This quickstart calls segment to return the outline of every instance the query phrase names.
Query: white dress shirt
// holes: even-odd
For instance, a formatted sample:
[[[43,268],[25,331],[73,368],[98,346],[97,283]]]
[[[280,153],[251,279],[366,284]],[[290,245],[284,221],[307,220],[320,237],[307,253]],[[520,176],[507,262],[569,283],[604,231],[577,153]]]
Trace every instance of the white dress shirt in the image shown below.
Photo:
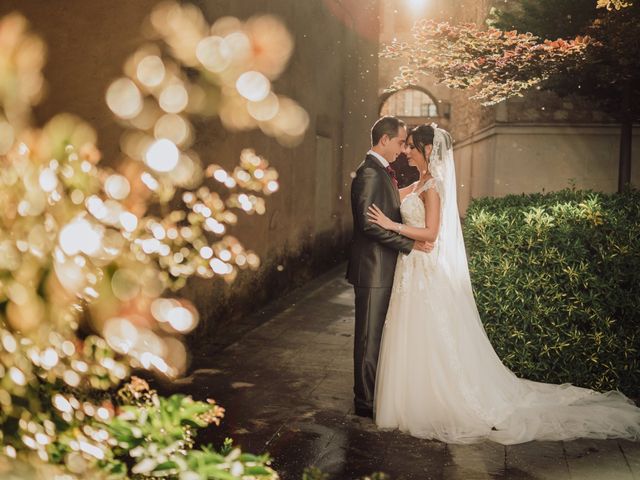
[[[385,169],[390,166],[390,163],[383,157],[379,154],[372,150],[367,151],[367,155],[371,155],[375,157],[382,165]]]

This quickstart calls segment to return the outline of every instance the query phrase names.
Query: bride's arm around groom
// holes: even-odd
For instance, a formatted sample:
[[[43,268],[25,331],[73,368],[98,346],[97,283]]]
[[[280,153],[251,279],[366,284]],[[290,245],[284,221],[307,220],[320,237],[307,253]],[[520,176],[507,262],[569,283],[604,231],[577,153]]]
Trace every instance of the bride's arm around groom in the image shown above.
[[[368,215],[371,222],[383,228],[387,231],[394,231],[404,236],[417,241],[430,242],[435,242],[438,236],[440,221],[440,199],[438,194],[435,189],[428,189],[423,193],[424,197],[423,200],[425,207],[425,227],[414,227],[394,222],[385,215],[384,213],[375,203],[369,207]]]
[[[376,167],[363,165],[353,181],[352,188],[352,200],[354,204],[354,227],[372,240],[381,244],[386,247],[406,254],[410,253],[414,246],[414,242],[395,232],[386,229],[371,221],[367,214],[369,206],[382,204],[387,206],[387,211],[392,210],[395,206],[385,194],[384,178]],[[387,175],[385,171],[381,173]]]

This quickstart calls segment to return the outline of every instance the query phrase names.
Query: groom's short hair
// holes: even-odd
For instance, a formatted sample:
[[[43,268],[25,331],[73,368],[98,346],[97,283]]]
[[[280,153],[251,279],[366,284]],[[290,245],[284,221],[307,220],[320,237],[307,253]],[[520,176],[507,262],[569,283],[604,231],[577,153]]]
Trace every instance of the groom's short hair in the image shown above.
[[[383,116],[375,122],[371,130],[371,145],[376,146],[382,137],[386,134],[389,138],[393,138],[398,135],[399,128],[405,126],[405,122],[393,116]]]

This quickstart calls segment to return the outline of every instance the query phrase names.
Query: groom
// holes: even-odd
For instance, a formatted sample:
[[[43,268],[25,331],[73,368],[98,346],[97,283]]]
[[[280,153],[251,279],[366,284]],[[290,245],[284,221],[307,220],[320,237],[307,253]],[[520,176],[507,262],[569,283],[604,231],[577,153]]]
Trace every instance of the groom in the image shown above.
[[[351,186],[351,200],[354,233],[346,279],[354,286],[355,294],[354,386],[355,412],[358,416],[372,417],[375,381],[379,350],[385,318],[389,302],[398,252],[408,254],[413,249],[429,251],[433,248],[432,244],[417,242],[394,232],[386,230],[370,222],[367,216],[368,207],[374,203],[393,221],[401,223],[400,200],[395,173],[390,165],[404,151],[407,132],[404,122],[394,117],[386,116],[376,121],[371,130],[371,149],[357,170]]]

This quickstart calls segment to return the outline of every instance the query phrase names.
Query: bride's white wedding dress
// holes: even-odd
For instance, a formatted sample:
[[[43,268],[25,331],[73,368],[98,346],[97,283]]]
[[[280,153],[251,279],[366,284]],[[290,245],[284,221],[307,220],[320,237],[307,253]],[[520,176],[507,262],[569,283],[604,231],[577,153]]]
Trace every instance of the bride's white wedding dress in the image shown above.
[[[374,411],[375,423],[382,428],[397,428],[414,436],[452,443],[470,443],[488,439],[504,444],[512,444],[535,440],[568,440],[583,437],[640,439],[640,410],[621,393],[614,391],[603,394],[568,384],[554,385],[520,379],[504,366],[492,347],[480,320],[472,292],[456,207],[456,220],[451,217],[455,200],[455,174],[440,170],[440,175],[426,183],[423,188],[406,196],[401,205],[403,223],[417,227],[425,227],[425,209],[419,193],[426,188],[435,188],[440,195],[442,205],[441,228],[436,248],[430,254],[413,250],[409,255],[399,254],[391,297],[382,339],[377,372]],[[430,162],[430,170],[439,171]],[[441,168],[449,159],[442,158]],[[453,185],[454,193],[446,190]]]

